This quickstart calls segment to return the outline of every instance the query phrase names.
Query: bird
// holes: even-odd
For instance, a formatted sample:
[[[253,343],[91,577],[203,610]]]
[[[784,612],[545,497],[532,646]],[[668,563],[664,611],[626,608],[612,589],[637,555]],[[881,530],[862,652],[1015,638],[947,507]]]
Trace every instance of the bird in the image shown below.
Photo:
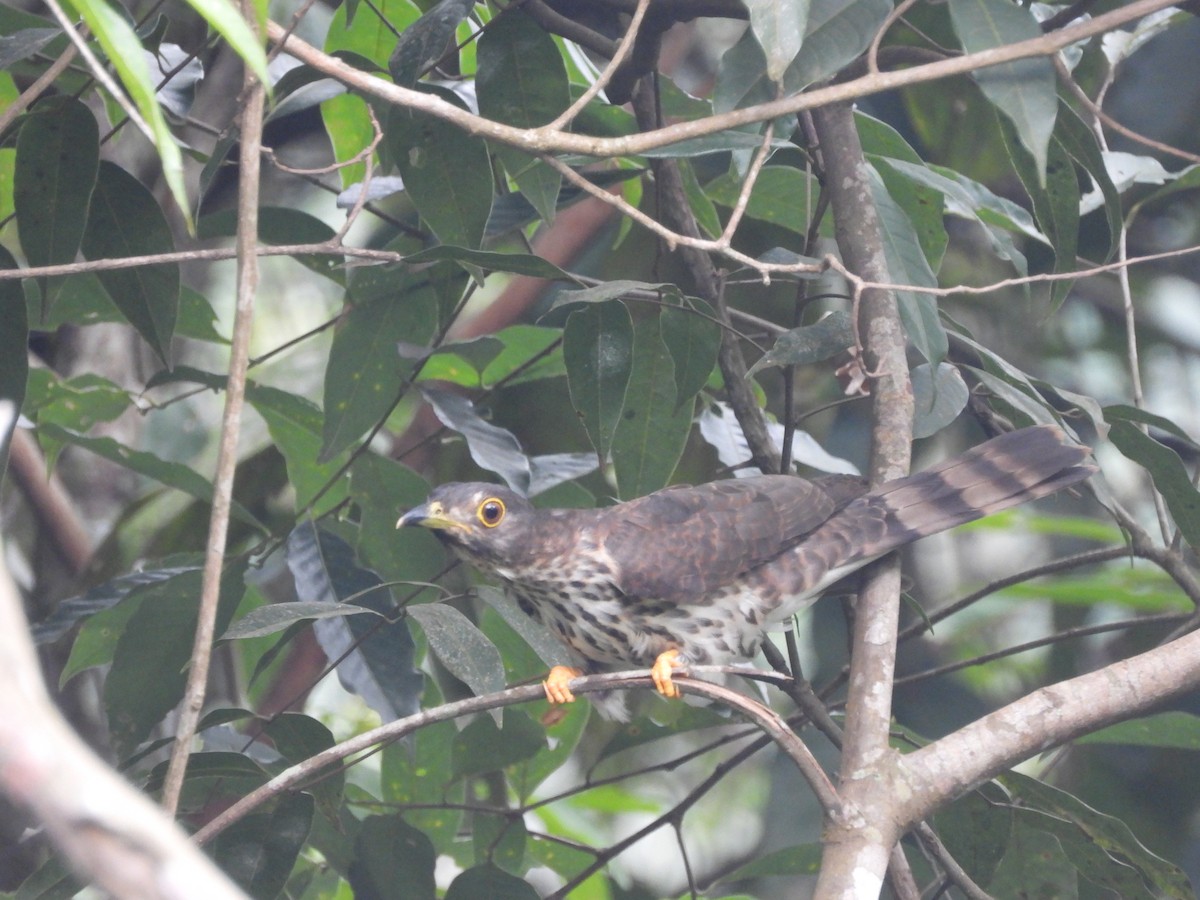
[[[781,626],[833,584],[898,547],[1076,484],[1096,472],[1088,448],[1073,441],[1056,425],[1038,425],[1004,433],[932,468],[870,488],[859,478],[837,474],[809,480],[791,475],[758,475],[718,480],[694,486],[671,486],[639,498],[595,509],[540,509],[518,492],[490,483],[446,483],[434,488],[424,503],[401,515],[395,527],[426,527],[458,557],[504,585],[524,614],[543,624],[568,648],[573,665],[552,667],[542,686],[552,704],[574,701],[570,680],[584,674],[632,667],[649,669],[657,690],[666,697],[680,696],[672,674],[689,666],[753,659],[768,631]],[[623,699],[599,704],[604,717],[623,720],[627,717]]]

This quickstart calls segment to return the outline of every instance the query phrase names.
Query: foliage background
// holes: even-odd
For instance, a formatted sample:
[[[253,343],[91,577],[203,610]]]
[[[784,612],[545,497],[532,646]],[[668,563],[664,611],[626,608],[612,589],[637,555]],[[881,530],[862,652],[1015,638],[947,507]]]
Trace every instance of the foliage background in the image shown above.
[[[589,506],[723,475],[748,456],[777,454],[754,437],[741,456],[720,454],[753,420],[770,427],[807,471],[829,465],[818,447],[866,472],[872,425],[869,403],[849,392],[854,283],[817,261],[836,250],[828,177],[806,111],[776,116],[766,142],[761,122],[641,153],[596,154],[487,142],[438,117],[336,85],[309,63],[262,56],[240,11],[199,0],[191,5],[77,6],[100,67],[76,58],[46,86],[34,82],[69,51],[61,26],[44,10],[2,6],[4,123],[0,186],[8,278],[0,282],[0,390],[26,417],[10,448],[2,511],[7,550],[62,708],[79,731],[148,793],[160,797],[196,629],[226,387],[239,384],[235,297],[253,295],[242,423],[204,719],[177,805],[180,821],[194,829],[274,774],[370,727],[539,677],[555,652],[469,572],[450,569],[429,535],[393,532],[395,518],[443,480],[508,480],[547,505]],[[856,113],[893,282],[938,291],[900,294],[917,402],[917,466],[951,455],[1002,424],[1062,419],[1094,447],[1105,476],[1090,490],[923,542],[911,551],[895,703],[898,746],[935,740],[1034,689],[1152,648],[1191,626],[1194,609],[1196,374],[1196,90],[1185,72],[1197,28],[1187,12],[1131,19],[1125,41],[1097,36],[1052,56],[863,96]],[[737,718],[639,696],[643,716],[626,728],[536,702],[436,723],[261,806],[207,845],[214,858],[253,896],[662,896],[797,896],[820,864],[821,811],[792,764]],[[1097,733],[943,806],[931,823],[969,878],[905,845],[918,884],[968,895],[973,881],[996,896],[1189,896],[1197,868],[1194,694],[1182,694],[1163,715]],[[880,69],[891,72],[1056,32],[1108,5],[1021,8],[994,0],[899,7],[873,2],[707,3],[700,18],[657,0],[640,33],[655,34],[572,121],[574,136],[616,137],[719,116],[834,79],[873,76],[862,57],[877,32]],[[254,10],[249,19],[295,22],[298,36],[356,69],[522,129],[552,122],[593,80],[629,24],[632,4],[526,4],[526,11],[451,0],[435,5],[393,1]],[[791,659],[837,715],[845,700],[849,606],[828,599],[799,620]],[[78,885],[15,811],[5,821],[4,888],[24,897],[70,896]],[[242,80],[242,59],[273,85],[262,127],[262,184],[237,156],[258,130]],[[234,264],[238,224],[260,248],[258,282],[249,293]],[[830,740],[797,718],[797,730],[832,772],[839,763]],[[593,56],[548,33],[546,9],[566,17]],[[693,256],[634,219],[633,209],[693,239]],[[746,381],[717,352],[726,334],[754,369]],[[627,203],[622,210],[586,193],[583,179]],[[1112,120],[1170,146],[1149,146],[1114,129]],[[714,242],[744,200],[729,247]],[[796,705],[769,688],[770,703],[790,717]],[[156,261],[111,268],[104,261],[146,255]]]

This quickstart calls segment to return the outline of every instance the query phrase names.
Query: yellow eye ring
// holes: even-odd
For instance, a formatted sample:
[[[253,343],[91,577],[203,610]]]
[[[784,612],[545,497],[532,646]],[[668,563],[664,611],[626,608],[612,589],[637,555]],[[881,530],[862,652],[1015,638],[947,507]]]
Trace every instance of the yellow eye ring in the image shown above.
[[[504,517],[506,512],[505,504],[498,498],[493,497],[485,500],[479,505],[476,515],[481,524],[488,528],[493,528],[500,524]]]

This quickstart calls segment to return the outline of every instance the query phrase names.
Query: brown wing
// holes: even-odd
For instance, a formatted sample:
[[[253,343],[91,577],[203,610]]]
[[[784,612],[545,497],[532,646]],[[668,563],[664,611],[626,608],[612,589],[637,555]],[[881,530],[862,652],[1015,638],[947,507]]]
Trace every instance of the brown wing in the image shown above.
[[[817,483],[789,476],[758,476],[741,479],[730,479],[698,486],[670,488],[612,508],[599,530],[610,556],[618,562],[617,584],[626,594],[645,599],[680,600],[705,595],[789,548],[863,490],[856,478]]]

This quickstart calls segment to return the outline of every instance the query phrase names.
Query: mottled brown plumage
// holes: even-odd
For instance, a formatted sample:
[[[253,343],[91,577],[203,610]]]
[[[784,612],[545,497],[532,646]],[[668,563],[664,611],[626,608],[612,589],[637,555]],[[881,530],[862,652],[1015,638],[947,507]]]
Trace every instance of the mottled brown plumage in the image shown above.
[[[567,682],[577,674],[625,666],[652,666],[660,690],[671,697],[678,693],[669,680],[672,668],[754,656],[766,631],[809,604],[830,584],[903,544],[1059,490],[1092,475],[1087,449],[1071,443],[1057,426],[1038,426],[1002,435],[933,468],[868,491],[861,480],[836,475],[811,481],[789,476],[759,476],[667,489],[604,509],[542,511],[511,490],[485,483],[445,484],[432,491],[427,503],[405,514],[397,524],[427,526],[462,559],[504,582],[524,612],[547,626],[572,651],[580,668],[556,667],[545,687],[552,701],[573,700]],[[620,705],[608,703],[606,713],[620,716]]]

